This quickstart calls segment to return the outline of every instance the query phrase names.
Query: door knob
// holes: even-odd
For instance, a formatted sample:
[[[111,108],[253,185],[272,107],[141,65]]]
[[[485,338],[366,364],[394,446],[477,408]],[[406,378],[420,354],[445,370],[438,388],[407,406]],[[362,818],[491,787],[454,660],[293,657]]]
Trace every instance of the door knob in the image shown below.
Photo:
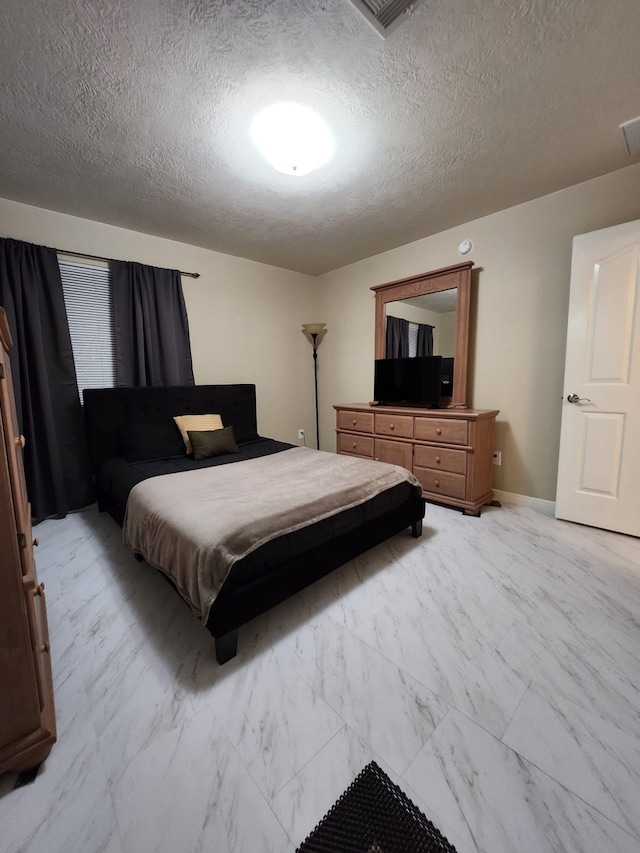
[[[588,398],[582,398],[578,395],[574,393],[567,396],[567,400],[569,403],[588,402],[592,401]]]

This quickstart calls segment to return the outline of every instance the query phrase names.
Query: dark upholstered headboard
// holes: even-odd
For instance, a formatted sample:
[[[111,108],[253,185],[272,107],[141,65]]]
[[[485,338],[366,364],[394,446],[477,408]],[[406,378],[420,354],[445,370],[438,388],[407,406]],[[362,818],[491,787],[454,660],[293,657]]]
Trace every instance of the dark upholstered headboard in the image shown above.
[[[85,423],[91,464],[94,473],[108,459],[121,455],[119,437],[119,430],[131,424],[150,424],[169,421],[175,416],[185,414],[220,414],[224,426],[233,426],[236,441],[240,443],[257,439],[256,396],[255,385],[251,384],[110,388],[106,389],[85,389],[84,394]]]

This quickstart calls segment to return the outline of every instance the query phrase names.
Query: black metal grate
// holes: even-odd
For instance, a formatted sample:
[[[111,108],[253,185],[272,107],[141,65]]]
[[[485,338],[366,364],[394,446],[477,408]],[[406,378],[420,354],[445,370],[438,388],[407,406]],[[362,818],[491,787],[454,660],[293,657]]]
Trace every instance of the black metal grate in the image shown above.
[[[456,853],[455,849],[380,768],[374,761],[365,767],[304,842],[295,853]]]

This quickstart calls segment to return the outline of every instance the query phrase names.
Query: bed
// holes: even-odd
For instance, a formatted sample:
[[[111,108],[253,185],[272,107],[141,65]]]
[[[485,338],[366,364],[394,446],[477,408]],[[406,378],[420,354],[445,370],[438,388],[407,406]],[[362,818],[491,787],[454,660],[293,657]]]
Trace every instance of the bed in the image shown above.
[[[380,542],[410,527],[413,537],[421,536],[424,505],[419,484],[405,469],[302,448],[258,435],[255,385],[248,384],[170,387],[89,389],[84,392],[85,424],[99,510],[108,512],[123,529],[125,539],[136,555],[162,571],[215,638],[216,659],[222,664],[236,655],[239,627]],[[197,563],[199,575],[204,551],[194,547],[199,535],[222,524],[223,509],[246,506],[246,511],[239,514],[226,573],[216,577],[219,586],[199,601],[191,592]],[[175,416],[219,414],[225,433],[232,432],[232,451],[202,458],[187,455],[183,438],[173,420]],[[316,483],[343,483],[342,504],[328,492],[316,501],[296,497],[305,480],[315,491]],[[271,502],[271,491],[283,505],[259,518],[260,505]],[[151,528],[163,531],[162,545],[154,554]],[[199,441],[214,434],[208,430],[188,434]],[[313,516],[306,520],[304,504],[314,505]],[[278,528],[271,517],[287,521]],[[240,493],[248,484],[264,484]],[[209,563],[201,571],[209,578]],[[218,571],[219,558],[210,564]],[[197,499],[213,503],[200,506]],[[174,536],[182,543],[174,548]]]

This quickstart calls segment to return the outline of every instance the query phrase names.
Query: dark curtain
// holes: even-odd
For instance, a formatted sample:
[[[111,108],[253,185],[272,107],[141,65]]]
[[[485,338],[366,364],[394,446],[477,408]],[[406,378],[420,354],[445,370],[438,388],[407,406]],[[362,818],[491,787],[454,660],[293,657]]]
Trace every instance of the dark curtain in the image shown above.
[[[416,354],[419,357],[433,355],[433,326],[422,324],[417,324],[418,328]]]
[[[391,316],[387,316],[386,321],[386,343],[385,354],[386,358],[400,358],[409,356],[409,321]]]
[[[69,511],[86,505],[94,500],[73,356],[56,250],[0,237],[0,304],[5,308],[13,341],[10,357],[19,428],[26,439],[24,454],[25,477],[34,523],[50,516],[64,517]]]
[[[136,263],[112,261],[111,266],[114,314],[116,371],[117,386],[194,385],[188,323],[180,275],[177,270],[160,269]]]

